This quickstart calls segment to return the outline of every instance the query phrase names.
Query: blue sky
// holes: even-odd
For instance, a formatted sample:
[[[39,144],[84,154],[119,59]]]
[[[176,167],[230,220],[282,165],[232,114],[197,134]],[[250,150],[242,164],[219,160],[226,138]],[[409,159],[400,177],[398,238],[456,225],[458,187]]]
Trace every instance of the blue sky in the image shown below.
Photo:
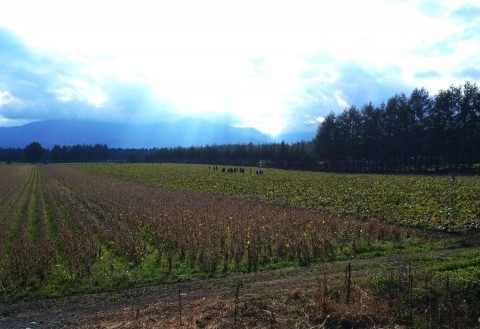
[[[122,122],[174,121],[186,117],[201,117],[213,121],[257,128],[262,132],[273,134],[300,131],[314,127],[331,111],[338,112],[351,105],[360,106],[371,101],[377,105],[397,93],[410,93],[415,87],[426,87],[431,93],[469,81],[476,84],[480,79],[480,2],[468,0],[279,0],[275,1],[257,0],[121,0],[2,0],[0,7],[0,126],[10,126],[43,119],[85,119]]]

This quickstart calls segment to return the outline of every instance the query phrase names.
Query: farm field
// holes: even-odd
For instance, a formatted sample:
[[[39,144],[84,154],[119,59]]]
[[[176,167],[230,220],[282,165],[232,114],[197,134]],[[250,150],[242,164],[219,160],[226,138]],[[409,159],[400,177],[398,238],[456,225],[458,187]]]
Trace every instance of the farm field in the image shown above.
[[[456,185],[450,183],[450,176],[440,175],[391,175],[369,174],[343,174],[264,169],[265,174],[261,176],[256,175],[257,168],[246,168],[244,174],[228,174],[213,170],[206,165],[150,164],[83,164],[78,167],[89,171],[163,188],[204,191],[212,194],[245,198],[281,205],[320,210],[343,216],[350,216],[360,219],[378,220],[407,226],[459,232],[480,230],[480,176],[456,176]]]
[[[247,280],[249,273],[266,273],[263,280],[275,288],[275,273],[284,273],[285,268],[298,269],[310,285],[286,297],[283,288],[302,284],[298,276],[289,278],[268,301],[262,299],[272,292],[259,288],[260,296],[250,289],[250,304],[257,305],[258,311],[280,312],[271,303],[277,299],[291,298],[303,305],[323,302],[322,310],[311,311],[326,322],[328,308],[335,324],[350,311],[362,293],[392,300],[384,312],[399,312],[383,322],[398,317],[411,322],[418,312],[419,321],[426,321],[421,312],[431,306],[423,299],[440,298],[446,281],[449,304],[460,298],[466,302],[453,318],[458,323],[470,323],[476,315],[480,290],[480,252],[478,245],[480,182],[477,177],[457,177],[457,185],[450,185],[448,177],[427,176],[344,175],[263,169],[265,175],[256,175],[256,168],[246,168],[245,173],[226,174],[203,165],[143,164],[100,164],[50,165],[0,165],[0,289],[3,305],[13,305],[22,299],[68,296],[75,293],[95,294],[101,292],[162,283],[173,288],[166,300],[175,300],[175,286],[167,283],[183,281],[186,288],[191,280],[218,280],[228,287]],[[329,285],[319,279],[325,271],[323,265],[342,260],[342,269],[351,262],[358,268],[357,289],[350,288],[349,271],[331,270]],[[291,327],[297,314],[277,322],[279,327]],[[429,321],[439,321],[448,315],[429,310]],[[406,310],[403,303],[419,297],[416,310]],[[336,307],[326,305],[332,297],[336,300]],[[388,266],[386,256],[396,260]],[[312,317],[305,325],[316,323]],[[371,318],[371,310],[363,310]],[[400,287],[393,292],[391,286]],[[235,323],[238,302],[235,306]],[[439,310],[444,304],[434,306]]]

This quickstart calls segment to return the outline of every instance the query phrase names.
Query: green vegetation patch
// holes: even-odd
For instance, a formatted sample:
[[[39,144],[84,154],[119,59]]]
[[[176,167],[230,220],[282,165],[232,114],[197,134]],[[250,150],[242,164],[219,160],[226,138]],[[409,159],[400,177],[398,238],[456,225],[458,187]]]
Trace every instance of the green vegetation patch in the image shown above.
[[[480,176],[459,176],[455,185],[450,185],[450,177],[429,175],[340,174],[330,173],[293,171],[274,169],[263,169],[265,174],[261,176],[256,174],[257,168],[245,168],[245,173],[230,174],[212,170],[206,165],[158,164],[103,164],[82,164],[76,166],[88,171],[164,188],[202,191],[214,194],[259,200],[282,205],[324,210],[335,214],[352,216],[362,219],[374,219],[419,228],[431,228],[443,231],[454,231],[459,232],[480,230]]]

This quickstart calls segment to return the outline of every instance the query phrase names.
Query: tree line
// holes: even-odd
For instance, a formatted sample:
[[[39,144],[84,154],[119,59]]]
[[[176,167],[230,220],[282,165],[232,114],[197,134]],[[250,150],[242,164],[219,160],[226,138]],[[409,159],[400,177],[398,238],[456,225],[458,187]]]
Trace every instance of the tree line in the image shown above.
[[[107,161],[118,162],[160,162],[183,163],[216,164],[238,166],[264,166],[301,169],[314,169],[315,160],[312,154],[312,142],[300,142],[292,144],[283,143],[274,143],[258,145],[252,144],[232,144],[195,147],[158,148],[148,149],[132,149],[110,148],[106,145],[101,144],[93,145],[55,146],[51,149],[45,149],[37,142],[33,142],[23,149],[15,148],[0,149],[0,161],[13,162],[30,162],[34,163],[43,162],[65,163],[80,162],[103,162]]]
[[[319,169],[324,170],[363,172],[414,172],[437,171],[476,171],[480,162],[480,92],[477,85],[468,82],[461,86],[453,86],[432,96],[424,89],[415,89],[408,98],[405,94],[397,94],[378,106],[369,103],[359,108],[352,106],[339,114],[330,113],[320,125],[314,143],[315,153],[319,161]]]
[[[100,162],[108,160],[110,155],[109,149],[107,145],[98,144],[94,145],[85,145],[63,146],[56,145],[51,149],[46,149],[39,143],[35,141],[23,148],[0,148],[0,161],[4,161],[8,163],[15,162],[31,162],[31,163],[46,162]]]
[[[264,166],[297,169],[314,169],[315,163],[312,150],[312,142],[300,142],[289,144],[282,142],[256,145],[252,143],[246,144],[233,144],[183,148],[184,147],[170,148],[157,148],[150,150],[145,154],[144,159],[147,162],[160,162],[217,164],[237,166]]]
[[[33,142],[23,149],[19,148],[0,149],[0,161],[15,162],[97,162],[102,161],[196,163],[242,166],[263,166],[293,169],[360,172],[421,172],[462,171],[467,172],[480,171],[480,91],[478,85],[467,82],[462,86],[452,86],[431,96],[426,89],[415,89],[408,97],[404,94],[397,94],[378,106],[369,103],[359,108],[355,106],[345,109],[341,114],[330,113],[319,126],[315,138],[311,141],[290,144],[284,143],[211,145],[199,147],[186,147],[139,149],[128,149],[110,148],[105,144],[64,146],[55,145],[52,149],[44,149],[38,142]]]

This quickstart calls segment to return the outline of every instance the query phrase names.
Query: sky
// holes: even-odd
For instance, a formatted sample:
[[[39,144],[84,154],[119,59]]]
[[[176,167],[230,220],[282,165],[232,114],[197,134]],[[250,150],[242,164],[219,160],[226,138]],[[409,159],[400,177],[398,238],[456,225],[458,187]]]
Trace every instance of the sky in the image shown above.
[[[410,94],[414,88],[425,88],[433,94],[450,86],[480,82],[480,0],[135,0],[2,0],[0,6],[0,126],[13,126],[44,119],[82,119],[121,122],[171,122],[187,117],[195,117],[242,127],[252,127],[271,135],[315,129],[324,117],[332,112],[338,113],[353,105],[360,107],[369,102],[379,104],[397,93]]]

